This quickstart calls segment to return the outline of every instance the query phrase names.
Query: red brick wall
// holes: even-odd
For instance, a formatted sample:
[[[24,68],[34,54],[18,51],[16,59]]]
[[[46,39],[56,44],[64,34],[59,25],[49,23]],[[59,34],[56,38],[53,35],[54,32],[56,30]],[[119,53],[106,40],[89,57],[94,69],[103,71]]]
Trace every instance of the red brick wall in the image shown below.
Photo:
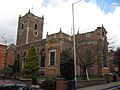
[[[45,68],[46,66],[45,70],[46,76],[58,76],[59,74],[59,54],[60,50],[59,47],[59,43],[53,43],[55,44],[51,43],[53,44],[48,43],[46,46],[46,63]],[[50,48],[53,47],[55,51],[55,65],[51,65],[51,67],[49,64],[50,60],[49,62],[50,59],[49,58]]]
[[[1,48],[0,53],[0,70],[3,69],[4,65],[4,50],[3,49],[5,48],[1,47],[1,44],[0,46],[0,50]]]
[[[15,64],[14,63],[14,51],[8,50],[6,50],[7,54],[6,52],[6,63],[7,61],[6,66],[11,65]],[[7,47],[4,45],[0,45],[0,69],[1,71],[4,67],[4,62],[5,58],[4,49]]]
[[[56,90],[64,90],[64,81],[62,80],[56,80]]]
[[[110,71],[111,73],[117,70],[114,69],[116,68],[114,67],[118,67],[114,64],[113,65],[114,59],[114,57],[115,51],[111,50],[112,51],[108,52],[107,59],[109,69],[109,73]]]
[[[102,75],[102,67],[101,69],[102,64],[101,63],[103,59],[103,61],[106,60],[107,62],[107,50],[108,48],[107,43],[107,39],[106,35],[107,33],[103,26],[101,27],[96,27],[98,28],[94,31],[86,33],[81,34],[77,34],[76,37],[76,42],[78,41],[80,45],[79,44],[80,55],[82,59],[85,57],[85,53],[88,48],[91,52],[92,56],[92,58],[95,62],[92,68],[90,68],[89,74],[93,75],[94,76]],[[82,75],[82,70],[81,73]]]
[[[46,51],[46,63],[45,70],[46,76],[56,76],[60,75],[60,53],[62,49],[68,46],[70,46],[69,42],[68,44],[67,41],[68,40],[72,39],[70,38],[72,37],[68,35],[63,33],[60,31],[60,32],[50,35],[47,34],[47,38]],[[49,54],[52,47],[55,51],[56,56],[55,57],[55,65],[51,66],[49,66]],[[52,40],[54,41],[51,41]]]
[[[15,58],[14,53],[15,55],[14,51],[8,50],[7,53],[7,65],[13,65],[14,63],[14,56]]]

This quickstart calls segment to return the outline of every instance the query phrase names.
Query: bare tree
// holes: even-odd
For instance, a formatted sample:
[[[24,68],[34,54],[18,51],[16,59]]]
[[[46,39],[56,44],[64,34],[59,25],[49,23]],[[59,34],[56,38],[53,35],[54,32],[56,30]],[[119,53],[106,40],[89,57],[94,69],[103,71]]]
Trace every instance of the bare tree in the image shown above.
[[[113,36],[109,36],[108,40],[107,38],[108,42],[108,48],[109,52],[112,48],[112,50],[115,49],[116,49],[116,44],[118,41],[116,38],[116,36],[111,37]]]
[[[77,67],[78,65],[81,69],[82,68],[84,76],[83,74],[84,77],[82,78],[85,79],[89,80],[88,71],[88,70],[92,65],[93,67],[93,64],[97,61],[94,60],[95,52],[91,52],[93,51],[89,48],[86,48],[86,50],[84,54],[82,55],[84,56],[81,56],[80,45],[79,43],[81,42],[77,41],[76,42],[76,61]],[[69,45],[69,47],[67,47],[62,51],[61,55],[62,59],[61,57],[61,63],[69,63],[71,59],[74,63],[74,58],[73,47]],[[64,55],[65,54],[67,55]]]
[[[120,72],[120,47],[118,47],[115,53],[114,58],[114,65],[115,63],[118,67],[118,72]]]
[[[96,61],[95,59],[94,61],[95,52],[92,53],[91,49],[90,48],[86,48],[85,53],[84,52],[83,56],[81,56],[81,52],[79,48],[78,50],[78,47],[76,47],[77,51],[76,49],[76,61],[78,66],[82,68],[83,72],[83,79],[85,79],[89,80],[88,69],[89,71],[90,67],[94,66],[93,65]]]

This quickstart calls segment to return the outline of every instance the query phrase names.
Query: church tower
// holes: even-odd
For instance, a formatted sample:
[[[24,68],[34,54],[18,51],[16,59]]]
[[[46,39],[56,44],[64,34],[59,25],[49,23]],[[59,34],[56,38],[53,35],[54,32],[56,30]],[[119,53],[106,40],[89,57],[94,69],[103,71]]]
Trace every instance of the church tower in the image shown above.
[[[41,17],[36,16],[30,12],[30,9],[29,12],[25,15],[21,17],[21,16],[20,14],[18,23],[17,36],[17,40],[16,45],[18,46],[31,43],[37,41],[41,40],[43,35],[43,29],[44,17],[43,16]]]

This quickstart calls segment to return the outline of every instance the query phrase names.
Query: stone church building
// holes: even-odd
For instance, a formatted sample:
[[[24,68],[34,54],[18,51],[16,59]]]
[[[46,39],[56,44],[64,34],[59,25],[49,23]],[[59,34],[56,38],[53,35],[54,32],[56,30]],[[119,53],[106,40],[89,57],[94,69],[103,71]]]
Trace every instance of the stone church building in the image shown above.
[[[17,33],[17,39],[16,43],[17,51],[17,58],[20,62],[20,66],[21,70],[23,69],[25,57],[26,56],[27,48],[28,48],[32,45],[36,47],[37,52],[39,59],[40,68],[39,73],[42,75],[48,76],[52,76],[57,77],[55,76],[60,76],[60,54],[62,50],[63,49],[64,49],[68,46],[70,46],[72,41],[73,41],[73,37],[70,35],[63,33],[61,29],[60,29],[58,33],[56,33],[49,35],[47,32],[46,39],[42,39],[43,35],[43,34],[44,16],[40,17],[36,16],[29,11],[26,15],[22,16],[19,16],[18,26]],[[95,62],[91,68],[89,70],[90,75],[96,76],[103,75],[104,71],[104,67],[107,71],[108,70],[107,67],[106,57],[108,50],[107,52],[108,46],[107,39],[106,35],[107,33],[103,25],[100,27],[96,27],[98,28],[94,31],[86,33],[80,34],[75,35],[77,41],[79,41],[79,49],[81,57],[84,57],[85,51],[88,49],[92,52],[93,60],[95,60]],[[77,75],[83,75],[82,70],[78,65],[77,68]]]

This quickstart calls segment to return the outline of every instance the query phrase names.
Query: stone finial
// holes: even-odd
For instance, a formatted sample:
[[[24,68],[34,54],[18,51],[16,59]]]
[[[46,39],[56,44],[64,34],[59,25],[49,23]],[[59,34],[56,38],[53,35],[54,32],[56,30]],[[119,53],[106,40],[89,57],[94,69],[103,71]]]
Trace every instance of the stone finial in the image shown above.
[[[46,35],[46,40],[48,40],[48,31]]]
[[[59,32],[62,32],[61,27]]]
[[[105,29],[103,25],[102,23],[102,29]]]
[[[42,15],[42,18],[44,18],[44,15]]]
[[[47,34],[48,36],[48,31]]]
[[[77,33],[78,35],[79,33],[79,29]]]
[[[21,17],[21,15],[19,15],[19,20]]]
[[[19,16],[20,19],[21,15],[21,13]]]
[[[104,27],[102,23],[102,29]]]
[[[30,13],[30,8],[28,12]]]

